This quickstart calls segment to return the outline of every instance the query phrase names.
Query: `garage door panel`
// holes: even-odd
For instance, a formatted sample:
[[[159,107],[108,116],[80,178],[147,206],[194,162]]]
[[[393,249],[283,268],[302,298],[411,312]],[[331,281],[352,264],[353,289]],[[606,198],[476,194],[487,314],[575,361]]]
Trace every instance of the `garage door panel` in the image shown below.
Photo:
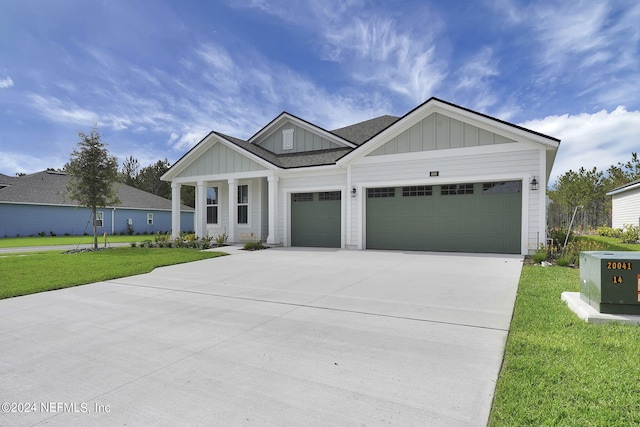
[[[319,193],[296,193],[291,195],[291,245],[305,247],[341,247],[341,207],[340,192],[323,193],[336,198],[332,199],[321,198]]]
[[[394,197],[367,197],[366,210],[366,247],[381,249],[448,251],[510,253],[520,253],[521,225],[521,198],[520,183],[506,183],[462,185],[466,192],[471,194],[450,194],[440,190],[440,186],[433,186],[430,195],[414,196],[406,196],[407,192],[401,187],[395,188]]]

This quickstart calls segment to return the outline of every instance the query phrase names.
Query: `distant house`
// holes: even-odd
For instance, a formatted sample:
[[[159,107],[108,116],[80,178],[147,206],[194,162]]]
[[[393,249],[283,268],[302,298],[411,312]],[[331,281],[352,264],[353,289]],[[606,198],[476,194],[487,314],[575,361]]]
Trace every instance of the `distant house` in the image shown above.
[[[52,232],[58,235],[68,234],[79,235],[92,233],[91,214],[90,210],[79,206],[64,193],[70,177],[63,172],[43,171],[37,173],[16,177],[0,174],[0,237],[8,237],[36,235],[43,232],[48,235]],[[149,233],[171,231],[172,201],[118,182],[116,190],[121,204],[98,209],[97,220],[99,233],[117,234],[126,233],[131,229],[135,233]],[[179,205],[179,222],[181,231],[191,231],[194,227],[194,209],[184,205]]]
[[[284,111],[246,141],[214,131],[210,133],[170,168],[161,179],[172,182],[172,199],[179,200],[182,185],[195,187],[195,230],[198,235],[227,233],[229,243],[254,239],[285,246],[312,246],[357,249],[415,250],[529,254],[545,242],[546,230],[546,188],[560,140],[432,97],[402,117],[383,116],[334,130],[327,130]],[[174,204],[173,233],[179,228],[179,206]]]
[[[637,180],[617,188],[606,194],[612,197],[612,228],[622,228],[626,225],[640,225],[640,180]]]

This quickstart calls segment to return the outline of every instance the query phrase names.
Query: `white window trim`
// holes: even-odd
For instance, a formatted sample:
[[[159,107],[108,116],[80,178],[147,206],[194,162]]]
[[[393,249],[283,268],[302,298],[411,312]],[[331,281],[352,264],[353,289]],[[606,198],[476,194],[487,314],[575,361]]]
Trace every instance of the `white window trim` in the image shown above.
[[[216,194],[217,204],[210,204],[206,203],[205,208],[205,222],[207,226],[217,226],[220,224],[221,218],[220,219],[221,213],[221,209],[220,204],[221,200],[220,193],[220,187],[218,186],[207,186],[207,190],[209,188],[215,188],[216,190]],[[212,223],[207,222],[207,211],[209,207],[216,207],[217,209],[217,216],[216,214],[217,221]]]
[[[154,221],[153,217],[153,213],[147,213],[147,222],[146,220],[147,225],[153,225],[153,221]]]
[[[96,211],[96,218],[95,216],[96,227],[104,227],[104,212],[102,211]],[[99,226],[98,224],[99,221]]]
[[[236,191],[236,226],[242,228],[251,228],[251,222],[252,214],[250,206],[251,206],[251,197],[252,193],[251,188],[251,184],[247,183],[242,184],[238,183]],[[238,203],[237,197],[237,193],[242,186],[247,186],[247,203],[245,204]],[[247,205],[247,223],[240,223],[239,220],[238,210],[240,206],[244,206]]]

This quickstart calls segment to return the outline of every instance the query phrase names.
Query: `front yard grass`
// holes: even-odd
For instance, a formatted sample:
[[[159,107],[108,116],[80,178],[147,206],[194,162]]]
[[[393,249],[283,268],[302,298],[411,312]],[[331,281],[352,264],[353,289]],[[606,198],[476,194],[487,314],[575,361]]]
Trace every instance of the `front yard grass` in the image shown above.
[[[564,291],[579,291],[579,270],[559,267],[524,266],[521,277],[502,369],[497,384],[489,426],[621,426],[640,425],[640,326],[615,324],[597,325],[589,324],[578,318],[559,298]]]
[[[49,246],[68,245],[89,244],[93,244],[93,236],[86,235],[84,236],[49,236],[0,238],[0,248],[30,247],[37,246]],[[107,244],[112,243],[118,243],[139,242],[150,239],[153,240],[155,235],[107,235]],[[104,247],[104,239],[102,235],[98,235],[98,243],[99,247]]]
[[[121,247],[92,252],[65,254],[58,251],[52,251],[25,253],[14,253],[0,256],[0,299],[41,292],[150,272],[157,267],[195,261],[219,256],[224,254],[213,252],[206,252],[181,248],[165,249],[135,248]]]

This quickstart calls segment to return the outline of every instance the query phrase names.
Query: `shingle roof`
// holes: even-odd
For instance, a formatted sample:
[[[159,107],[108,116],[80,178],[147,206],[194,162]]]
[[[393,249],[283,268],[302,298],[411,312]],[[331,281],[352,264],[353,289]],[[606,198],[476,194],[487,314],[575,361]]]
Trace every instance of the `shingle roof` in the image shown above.
[[[329,149],[315,151],[284,154],[276,154],[257,145],[250,142],[214,131],[213,133],[257,156],[276,166],[284,169],[315,166],[321,166],[335,164],[338,159],[354,149],[348,147]],[[360,145],[381,131],[397,121],[398,117],[385,115],[380,117],[368,120],[345,127],[331,131],[329,132],[335,135],[357,145]]]
[[[382,116],[331,131],[330,132],[355,144],[360,145],[368,140],[397,121],[399,117],[387,115]]]
[[[65,191],[71,176],[61,172],[44,171],[18,177],[11,177],[0,173],[0,202],[63,205],[77,206],[77,202],[66,196]],[[171,210],[171,201],[162,197],[132,187],[121,183],[116,183],[116,190],[121,203],[113,207],[139,209]],[[181,204],[181,210],[191,211],[194,209]]]

